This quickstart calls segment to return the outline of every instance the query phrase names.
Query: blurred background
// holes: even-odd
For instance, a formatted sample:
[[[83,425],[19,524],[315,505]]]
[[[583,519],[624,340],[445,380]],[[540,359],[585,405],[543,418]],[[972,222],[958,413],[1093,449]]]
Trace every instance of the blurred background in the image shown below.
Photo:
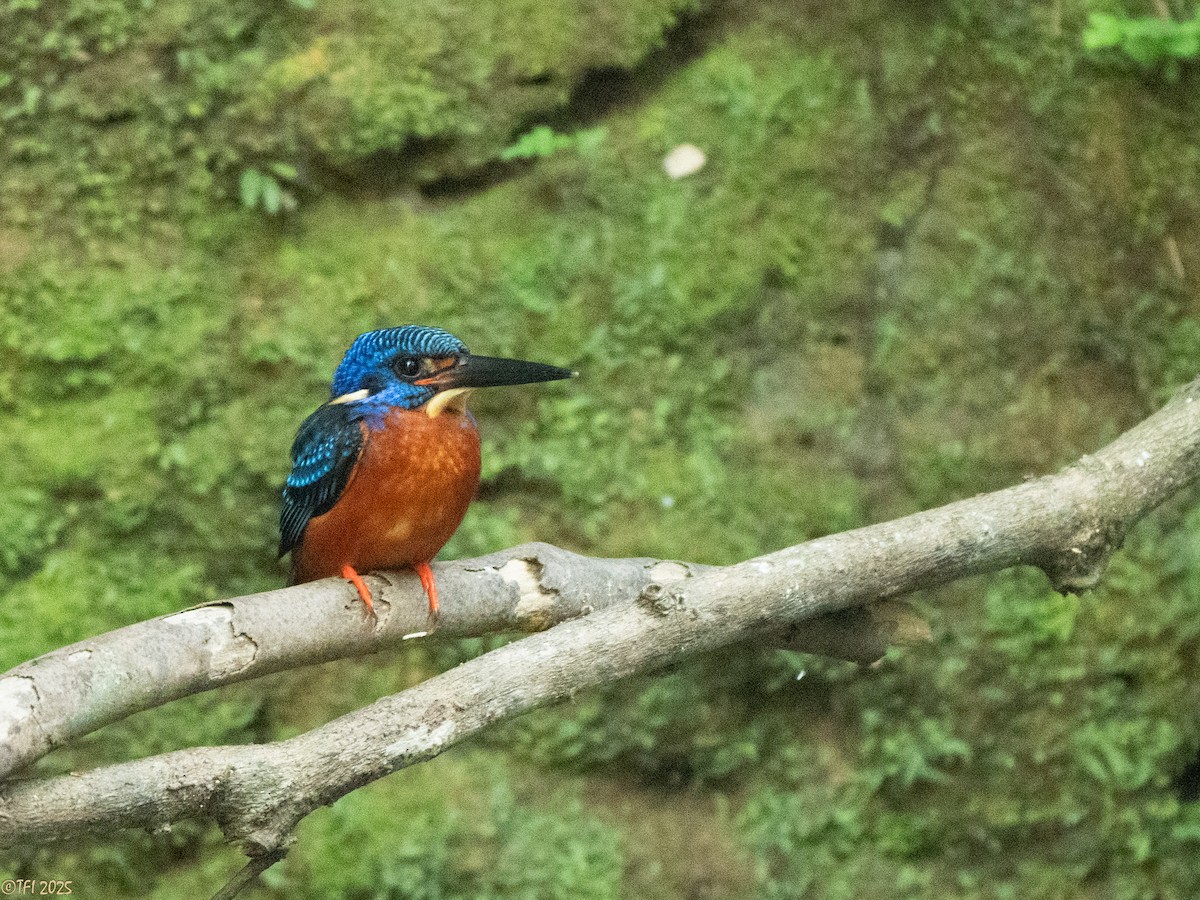
[[[485,442],[482,494],[442,557],[468,557],[536,538],[591,555],[659,556],[722,564],[1014,483],[1073,461],[1144,417],[1200,368],[1200,18],[1176,0],[826,1],[808,0],[1,0],[0,22],[0,670],[72,641],[202,601],[278,587],[277,502],[296,426],[324,398],[339,355],[360,331],[414,321],[449,328],[480,354],[521,356],[580,368],[576,382],[477,395]],[[650,898],[1187,898],[1200,882],[1200,514],[1191,493],[1141,525],[1094,594],[1061,597],[1032,569],[972,580],[915,599],[934,636],[869,668],[740,646],[524,717],[430,763],[362,789],[304,821],[293,853],[246,896],[261,898]],[[62,772],[187,746],[285,739],[500,644],[499,638],[419,645],[234,686],[136,716],[51,755],[36,771]],[[8,875],[72,880],[80,897],[207,897],[244,861],[211,827],[186,822],[168,834],[123,833],[63,849],[25,849],[0,861]],[[671,178],[663,159],[685,142],[704,154],[700,169]]]

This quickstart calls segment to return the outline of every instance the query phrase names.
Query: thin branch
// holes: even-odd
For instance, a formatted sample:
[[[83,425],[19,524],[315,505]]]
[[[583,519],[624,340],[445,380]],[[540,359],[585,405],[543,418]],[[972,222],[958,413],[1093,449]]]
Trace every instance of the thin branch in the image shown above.
[[[212,900],[232,900],[243,890],[258,880],[262,873],[285,857],[287,852],[286,848],[280,848],[251,858],[249,862],[233,876],[227,884],[213,896]]]
[[[267,745],[189,749],[70,776],[9,783],[0,793],[0,846],[43,842],[123,827],[158,827],[184,818],[211,817],[253,857],[285,847],[296,824],[308,813],[375,779],[433,756],[488,727],[577,692],[741,640],[767,634],[812,618],[1017,564],[1037,565],[1064,591],[1091,587],[1131,526],[1147,512],[1200,476],[1200,382],[1194,382],[1160,411],[1097,453],[1054,475],[886,523],[819,539],[736,565],[645,585],[634,602],[618,603],[519,640],[295,738]]]

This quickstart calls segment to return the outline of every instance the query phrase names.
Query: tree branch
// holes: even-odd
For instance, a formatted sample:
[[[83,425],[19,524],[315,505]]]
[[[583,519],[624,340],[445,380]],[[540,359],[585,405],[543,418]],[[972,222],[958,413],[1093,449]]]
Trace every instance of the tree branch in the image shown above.
[[[210,817],[253,857],[276,852],[287,847],[296,824],[312,810],[386,774],[430,758],[488,726],[591,687],[744,639],[773,635],[820,615],[845,610],[972,575],[1026,563],[1043,568],[1061,591],[1090,588],[1135,521],[1200,475],[1200,382],[1193,382],[1167,406],[1099,452],[1057,474],[890,522],[819,539],[729,567],[702,570],[642,561],[567,561],[588,569],[595,596],[609,596],[611,577],[615,601],[499,649],[290,740],[259,746],[194,748],[65,777],[11,782],[0,791],[0,846],[52,840],[124,827],[157,827],[194,816]],[[446,627],[451,629],[459,590],[481,577],[507,597],[505,623],[549,621],[515,615],[522,596],[531,600],[524,609],[554,610],[572,590],[545,585],[545,569],[525,568],[539,587],[461,564],[439,567],[439,575],[463,578],[447,596]],[[328,603],[335,586],[325,584],[258,596],[262,607],[300,599]],[[160,622],[196,614],[214,618],[236,638],[242,623],[222,605],[190,611]],[[351,631],[368,626],[328,608],[320,628]],[[50,655],[61,672],[81,650],[70,648]],[[562,552],[535,546],[537,565]],[[410,583],[403,599],[416,605],[418,590]],[[253,657],[282,651],[257,645]],[[415,580],[398,576],[392,588]],[[33,681],[41,676],[9,675]]]
[[[419,580],[409,571],[368,576],[379,616],[370,620],[352,587],[339,578],[212,603],[129,626],[59,649],[12,669],[0,679],[0,780],[62,745],[131,714],[222,685],[329,660],[371,654],[423,635],[430,626]],[[536,542],[477,559],[434,565],[442,595],[448,598],[435,632],[440,637],[464,637],[509,632],[532,632],[637,597],[649,584],[668,584],[710,570],[709,566],[648,559],[594,559]],[[789,646],[862,663],[879,658],[897,632],[896,618],[863,613],[810,624],[803,632],[785,636]]]

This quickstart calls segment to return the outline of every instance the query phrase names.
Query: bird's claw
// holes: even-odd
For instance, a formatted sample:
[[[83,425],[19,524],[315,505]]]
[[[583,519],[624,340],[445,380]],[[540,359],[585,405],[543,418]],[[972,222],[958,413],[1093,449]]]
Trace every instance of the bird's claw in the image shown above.
[[[413,566],[420,579],[423,588],[428,598],[430,619],[436,624],[440,617],[440,608],[437,588],[433,572],[428,562],[421,562]]]
[[[359,596],[365,605],[369,615],[373,620],[377,617],[370,590],[362,578],[353,566],[345,565],[342,569],[342,577],[350,581],[355,588]]]

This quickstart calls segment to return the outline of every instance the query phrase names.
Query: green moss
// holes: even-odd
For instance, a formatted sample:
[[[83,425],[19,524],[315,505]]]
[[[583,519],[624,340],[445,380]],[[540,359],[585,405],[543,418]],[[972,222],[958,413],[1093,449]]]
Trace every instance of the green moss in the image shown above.
[[[96,546],[54,552],[44,557],[37,573],[8,590],[0,621],[7,638],[3,649],[5,669],[38,655],[110,629],[189,606],[204,597],[199,570],[151,554],[111,549],[100,558]]]
[[[38,4],[15,4],[6,14],[7,45],[0,49],[0,120],[10,139],[2,157],[7,173],[0,181],[7,221],[62,225],[70,217],[72,235],[84,243],[128,240],[183,208],[200,215],[196,193],[228,199],[245,171],[282,165],[303,174],[299,188],[319,191],[318,169],[387,184],[433,180],[493,161],[527,119],[565,106],[574,85],[592,68],[637,65],[694,0],[639,0],[618,5],[538,4],[515,0],[459,9],[440,4],[320,3],[310,9],[234,4],[84,0],[49,25],[38,16]]]

